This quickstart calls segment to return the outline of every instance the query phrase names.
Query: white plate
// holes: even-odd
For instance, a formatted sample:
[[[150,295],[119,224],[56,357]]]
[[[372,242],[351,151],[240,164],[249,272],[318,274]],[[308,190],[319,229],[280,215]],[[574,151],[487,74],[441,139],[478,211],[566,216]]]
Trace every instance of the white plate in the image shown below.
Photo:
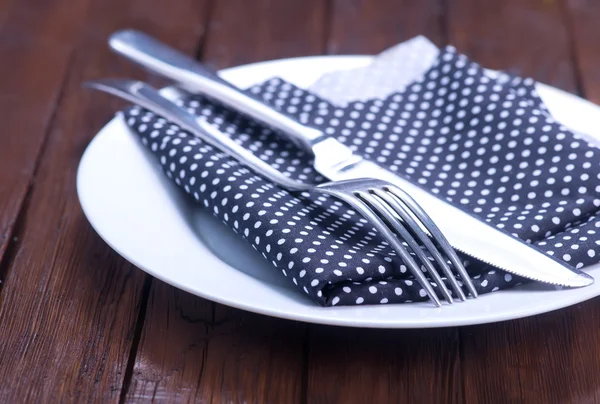
[[[248,245],[220,222],[201,210],[168,181],[150,154],[127,129],[118,115],[99,132],[89,145],[83,156],[78,170],[77,187],[83,211],[98,234],[119,254],[146,272],[174,286],[196,295],[227,305],[267,315],[309,322],[358,327],[399,328],[420,328],[454,326],[492,322],[528,316],[562,308],[600,295],[600,281],[583,289],[558,290],[541,284],[532,284],[505,291],[484,295],[478,299],[437,308],[428,303],[321,308],[297,290]],[[242,87],[246,87],[274,76],[279,76],[302,87],[308,86],[327,71],[365,66],[372,60],[366,56],[333,56],[300,58],[265,62],[228,69],[221,72],[224,77]],[[597,142],[600,138],[600,108],[581,99],[550,87],[540,86],[540,94],[554,114],[568,126],[588,134]],[[600,278],[600,265],[585,269],[593,276]]]

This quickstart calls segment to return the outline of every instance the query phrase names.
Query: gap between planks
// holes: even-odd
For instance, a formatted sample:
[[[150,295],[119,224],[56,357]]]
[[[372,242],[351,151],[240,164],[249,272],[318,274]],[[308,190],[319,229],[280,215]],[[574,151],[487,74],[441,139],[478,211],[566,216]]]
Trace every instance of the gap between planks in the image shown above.
[[[135,331],[126,367],[126,371],[124,377],[119,398],[119,403],[122,404],[127,401],[127,395],[132,382],[134,369],[144,326],[153,279],[152,275],[145,274],[144,286],[141,301],[140,308],[135,326]],[[208,38],[209,30],[208,28],[214,11],[214,5],[217,0],[208,0],[205,10],[205,16],[202,22],[203,28],[197,41],[197,45],[193,55],[197,60],[201,60]],[[212,313],[212,320],[214,323],[215,311],[215,303],[210,301]],[[197,385],[199,385],[202,377],[202,371]],[[207,351],[205,348],[205,356]]]
[[[33,169],[26,188],[26,192],[12,226],[8,230],[6,236],[8,240],[4,252],[0,247],[0,306],[3,301],[2,293],[4,282],[12,268],[14,260],[19,249],[30,204],[31,198],[41,161],[47,148],[49,137],[57,116],[58,111],[64,99],[66,85],[72,69],[76,46],[71,51],[68,58],[68,66],[60,83],[59,90],[48,120],[43,130],[43,135],[41,144],[36,155]]]

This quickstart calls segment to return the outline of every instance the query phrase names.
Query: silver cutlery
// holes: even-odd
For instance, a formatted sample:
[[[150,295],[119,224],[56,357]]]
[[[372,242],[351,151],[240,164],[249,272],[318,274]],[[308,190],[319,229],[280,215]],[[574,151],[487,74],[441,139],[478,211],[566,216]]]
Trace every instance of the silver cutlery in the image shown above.
[[[412,196],[430,216],[455,249],[503,270],[533,280],[565,286],[578,287],[590,285],[594,280],[591,276],[548,255],[536,248],[438,198],[415,184],[356,154],[347,146],[317,129],[307,126],[248,95],[200,63],[145,34],[134,30],[127,30],[114,33],[109,40],[110,47],[119,54],[143,66],[149,70],[172,80],[187,91],[203,94],[280,131],[284,135],[314,154],[314,168],[328,180],[343,180],[368,177],[388,181]],[[453,262],[459,273],[463,273],[462,265]],[[470,292],[474,292],[472,285],[467,282]]]
[[[244,148],[201,118],[196,117],[163,96],[150,86],[142,82],[123,79],[106,79],[85,83],[87,87],[114,95],[138,105],[176,124],[215,147],[227,153],[252,170],[284,188],[291,191],[307,191],[326,194],[343,200],[372,224],[399,256],[436,306],[441,306],[440,299],[428,279],[424,276],[422,268],[426,269],[432,279],[433,284],[438,287],[447,302],[452,303],[453,298],[445,283],[432,263],[423,250],[422,246],[431,255],[442,270],[453,291],[460,300],[466,299],[459,283],[455,278],[447,262],[461,262],[455,252],[429,217],[410,196],[390,183],[380,180],[366,178],[336,181],[319,184],[306,184],[290,179]],[[477,295],[466,272],[459,271],[461,281],[466,284],[471,284],[473,298]],[[445,257],[421,228],[425,228],[443,252]],[[402,242],[406,242],[407,249]],[[417,258],[413,258],[411,251]]]

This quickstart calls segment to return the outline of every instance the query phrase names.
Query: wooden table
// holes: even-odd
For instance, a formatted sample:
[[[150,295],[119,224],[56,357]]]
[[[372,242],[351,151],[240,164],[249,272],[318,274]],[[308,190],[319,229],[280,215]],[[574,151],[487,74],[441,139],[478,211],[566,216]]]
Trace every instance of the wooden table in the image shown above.
[[[270,59],[307,55],[376,53],[400,41],[422,33],[439,45],[450,43],[487,67],[505,69],[571,91],[600,104],[600,1],[596,0],[212,0],[0,0],[0,298],[0,402],[183,402],[334,403],[339,402],[380,403],[496,402],[585,403],[600,402],[600,299],[532,318],[479,326],[426,330],[367,330],[311,325],[266,317],[232,309],[186,294],[149,276],[121,258],[103,242],[86,221],[76,197],[75,176],[80,156],[96,132],[123,104],[81,89],[82,80],[108,76],[130,76],[160,83],[108,51],[105,41],[111,32],[130,26],[150,33],[217,68]]]

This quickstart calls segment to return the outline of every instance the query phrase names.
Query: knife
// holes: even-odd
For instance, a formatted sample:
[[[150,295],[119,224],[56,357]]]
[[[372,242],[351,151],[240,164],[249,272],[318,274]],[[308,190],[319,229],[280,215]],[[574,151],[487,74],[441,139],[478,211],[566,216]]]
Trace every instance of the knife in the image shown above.
[[[510,273],[541,282],[572,287],[581,287],[593,284],[593,277],[546,254],[537,248],[459,209],[409,181],[354,153],[345,145],[317,129],[305,125],[250,96],[237,87],[221,78],[217,73],[184,54],[139,31],[125,30],[114,33],[108,41],[112,50],[151,71],[174,81],[181,87],[191,92],[200,93],[282,132],[286,136],[297,144],[314,154],[314,168],[322,175],[330,180],[339,180],[369,177],[385,180],[395,184],[413,197],[430,216],[454,248],[469,256]]]

